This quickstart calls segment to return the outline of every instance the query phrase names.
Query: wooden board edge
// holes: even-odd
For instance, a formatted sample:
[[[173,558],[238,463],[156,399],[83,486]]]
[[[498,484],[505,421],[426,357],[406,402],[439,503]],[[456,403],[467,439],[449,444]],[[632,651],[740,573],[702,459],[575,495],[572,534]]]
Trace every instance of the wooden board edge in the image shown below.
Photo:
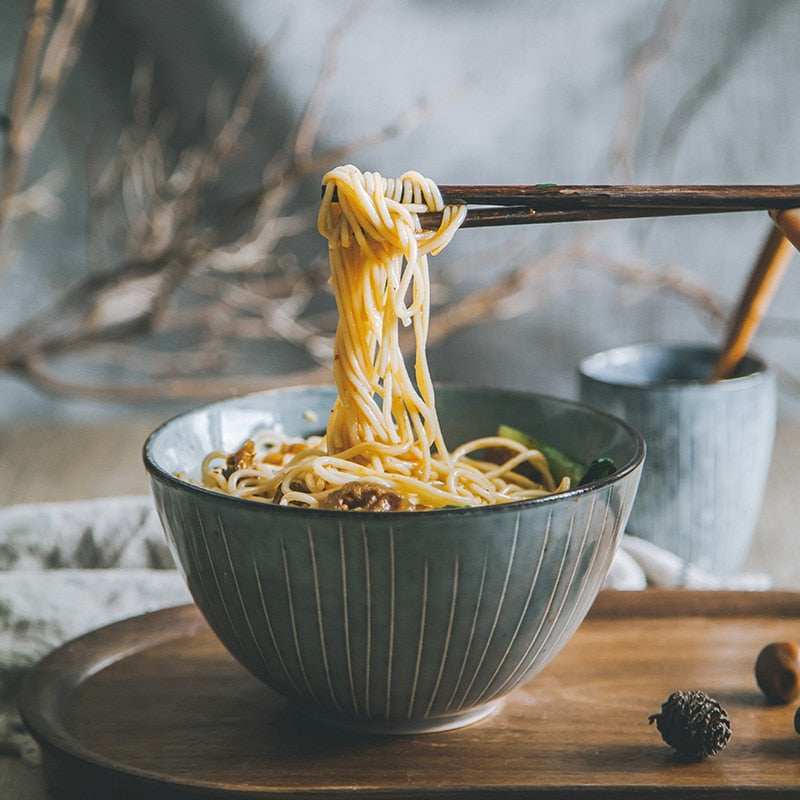
[[[753,591],[732,591],[649,588],[641,591],[628,591],[605,589],[600,592],[589,612],[587,619],[614,619],[692,617],[751,617],[800,618],[800,592],[785,590]]]

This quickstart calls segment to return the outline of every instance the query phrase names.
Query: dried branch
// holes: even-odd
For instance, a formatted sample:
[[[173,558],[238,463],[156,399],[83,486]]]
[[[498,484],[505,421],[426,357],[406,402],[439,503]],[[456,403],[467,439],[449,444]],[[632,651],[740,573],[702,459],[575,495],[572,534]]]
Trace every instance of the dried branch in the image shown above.
[[[355,23],[364,13],[371,4],[371,0],[356,0],[347,13],[333,29],[329,35],[325,45],[319,78],[307,101],[304,111],[292,138],[292,161],[297,166],[309,163],[313,157],[314,146],[318,139],[325,106],[333,88],[338,70],[339,54],[343,39]]]
[[[27,115],[24,119],[21,135],[26,142],[34,142],[38,140],[53,108],[59,89],[71,71],[80,53],[84,36],[89,27],[96,5],[95,0],[67,0],[42,57],[37,90],[27,110]]]
[[[546,302],[548,296],[542,287],[556,275],[561,286],[550,291],[566,291],[565,287],[578,288],[588,278],[596,286],[598,279],[605,279],[626,288],[638,286],[649,290],[672,294],[703,314],[711,324],[720,324],[725,318],[725,312],[717,297],[691,274],[673,267],[656,270],[647,262],[625,261],[611,258],[601,249],[592,247],[589,237],[577,237],[571,244],[555,248],[501,276],[486,286],[469,293],[457,301],[437,311],[431,320],[429,342],[437,345],[458,330],[491,320],[509,319],[521,316]]]
[[[438,310],[431,320],[429,338],[430,344],[438,344],[460,329],[473,326],[486,321],[512,318],[532,310],[541,300],[535,289],[556,271],[569,269],[571,265],[578,262],[585,251],[582,242],[574,245],[556,249],[524,264],[508,273],[503,274],[493,282],[469,293],[455,302]]]
[[[676,33],[689,4],[687,0],[667,0],[662,9],[653,32],[638,50],[624,78],[623,87],[623,100],[620,112],[620,124],[612,140],[610,151],[610,161],[613,170],[620,172],[625,183],[632,183],[634,171],[630,160],[640,129],[644,111],[644,102],[649,79],[654,69],[671,47]]]
[[[53,394],[96,401],[129,403],[152,400],[167,401],[180,401],[224,398],[283,386],[324,384],[330,382],[330,370],[324,366],[285,375],[267,376],[202,377],[160,376],[150,382],[144,381],[126,385],[112,384],[104,381],[93,383],[82,380],[69,380],[58,374],[47,359],[31,358],[20,373],[34,385]]]
[[[23,138],[24,120],[34,94],[41,54],[51,24],[53,0],[34,0],[16,70],[15,77],[12,83],[13,90],[8,114],[6,118],[8,133],[4,150],[3,167],[3,180],[0,189],[0,233],[9,215],[9,201],[19,190],[26,167],[27,157],[35,142]]]
[[[2,181],[0,185],[0,234],[11,215],[12,200],[21,189],[31,154],[51,113],[57,93],[77,59],[83,36],[93,15],[95,4],[92,0],[67,0],[54,28],[52,24],[53,0],[32,0],[30,16],[13,83],[13,89],[8,116],[8,133],[4,155]]]

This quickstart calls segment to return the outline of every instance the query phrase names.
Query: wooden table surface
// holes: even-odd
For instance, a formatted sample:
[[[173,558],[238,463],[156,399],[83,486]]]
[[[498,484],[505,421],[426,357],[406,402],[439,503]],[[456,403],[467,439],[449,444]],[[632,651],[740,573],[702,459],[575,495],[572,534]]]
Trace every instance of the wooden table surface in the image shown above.
[[[171,609],[122,622],[64,646],[33,672],[22,694],[23,715],[45,748],[44,766],[59,797],[101,800],[231,798],[410,800],[545,798],[606,800],[622,796],[634,800],[689,797],[785,800],[796,797],[800,783],[800,739],[793,726],[795,704],[770,705],[756,687],[752,666],[762,645],[780,637],[800,640],[800,593],[731,593],[648,590],[642,593],[604,592],[574,637],[542,672],[508,695],[501,710],[476,724],[451,732],[408,736],[365,736],[324,728],[303,718],[285,700],[247,674],[223,649],[192,606]],[[675,689],[703,689],[725,706],[734,732],[721,754],[698,763],[679,760],[647,719]]]

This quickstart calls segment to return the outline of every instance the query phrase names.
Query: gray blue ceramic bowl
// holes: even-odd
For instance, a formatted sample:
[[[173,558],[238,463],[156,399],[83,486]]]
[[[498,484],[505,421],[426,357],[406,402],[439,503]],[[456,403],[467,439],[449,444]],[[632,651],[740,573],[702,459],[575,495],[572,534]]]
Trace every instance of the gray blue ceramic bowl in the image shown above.
[[[633,503],[644,456],[644,440],[624,422],[581,404],[518,392],[444,387],[437,388],[437,410],[449,446],[496,431],[498,423],[512,424],[586,462],[605,455],[614,459],[618,469],[612,476],[559,495],[496,506],[417,512],[346,512],[288,508],[226,496],[175,477],[175,473],[197,474],[203,456],[211,450],[234,450],[258,428],[277,426],[289,434],[306,436],[322,430],[336,396],[333,387],[276,390],[218,403],[174,418],[153,433],[145,443],[144,458],[161,522],[195,601],[222,643],[247,669],[310,716],[344,728],[381,733],[407,733],[451,729],[477,720],[496,709],[505,695],[543,668],[561,649],[581,622],[602,584]]]

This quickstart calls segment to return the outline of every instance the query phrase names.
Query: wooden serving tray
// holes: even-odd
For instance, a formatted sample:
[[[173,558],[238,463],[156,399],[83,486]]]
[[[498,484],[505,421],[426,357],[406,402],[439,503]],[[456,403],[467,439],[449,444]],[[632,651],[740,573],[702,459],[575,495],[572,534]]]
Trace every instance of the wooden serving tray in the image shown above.
[[[24,721],[43,748],[43,766],[50,789],[57,798],[170,798],[378,798],[382,800],[418,798],[688,798],[797,798],[800,794],[800,738],[793,728],[795,705],[769,705],[754,684],[753,665],[761,647],[772,640],[800,639],[800,595],[792,593],[721,593],[649,590],[641,593],[603,592],[574,638],[545,670],[509,696],[500,712],[476,724],[451,732],[399,737],[363,736],[322,728],[297,715],[286,701],[246,673],[223,649],[192,605],[140,616],[93,632],[58,649],[33,670],[23,688],[20,705]],[[703,689],[722,703],[731,718],[733,734],[727,749],[701,763],[681,763],[647,719],[675,689]]]

